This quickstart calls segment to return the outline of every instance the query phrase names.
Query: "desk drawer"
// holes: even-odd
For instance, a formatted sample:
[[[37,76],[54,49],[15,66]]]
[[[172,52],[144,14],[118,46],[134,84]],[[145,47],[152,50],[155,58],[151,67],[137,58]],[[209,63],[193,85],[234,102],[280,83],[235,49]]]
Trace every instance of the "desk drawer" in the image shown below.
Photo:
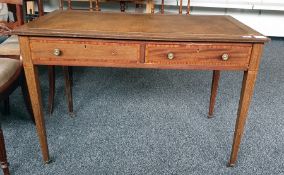
[[[151,64],[168,65],[187,65],[198,66],[206,68],[214,67],[215,68],[221,68],[225,67],[232,68],[241,68],[245,69],[248,68],[252,46],[251,44],[225,44],[219,43],[215,44],[205,43],[191,43],[187,44],[147,44],[146,47],[145,59],[145,63]]]
[[[139,62],[140,56],[140,45],[136,43],[116,42],[96,40],[65,39],[39,39],[35,38],[30,40],[30,44],[32,59],[35,64],[55,64],[59,65],[68,63],[68,65],[76,64],[76,65],[80,64],[85,65],[91,64],[92,65],[96,65],[96,63],[117,64],[135,64]]]

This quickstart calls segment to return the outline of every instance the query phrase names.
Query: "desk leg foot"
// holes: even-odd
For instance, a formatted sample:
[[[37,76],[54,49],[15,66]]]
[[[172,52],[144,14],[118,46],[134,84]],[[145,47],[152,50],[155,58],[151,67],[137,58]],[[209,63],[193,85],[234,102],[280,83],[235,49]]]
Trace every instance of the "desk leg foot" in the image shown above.
[[[234,167],[235,165],[235,164],[228,162],[227,165],[227,167]]]
[[[72,119],[73,118],[75,117],[75,113],[74,112],[70,112],[69,115]]]
[[[50,159],[49,160],[44,162],[45,165],[47,165],[54,162],[52,161],[54,160]]]
[[[244,73],[242,87],[240,99],[239,103],[239,107],[235,126],[235,129],[233,142],[231,155],[229,163],[230,165],[234,165],[237,159],[238,152],[245,125],[251,99],[253,94],[254,86],[257,75],[257,71],[245,71]]]
[[[213,73],[212,81],[211,90],[210,102],[209,109],[208,118],[212,118],[213,116],[214,108],[216,100],[217,93],[218,87],[220,76],[220,70],[214,70]]]
[[[209,120],[210,119],[214,117],[213,115],[209,115],[207,116]]]

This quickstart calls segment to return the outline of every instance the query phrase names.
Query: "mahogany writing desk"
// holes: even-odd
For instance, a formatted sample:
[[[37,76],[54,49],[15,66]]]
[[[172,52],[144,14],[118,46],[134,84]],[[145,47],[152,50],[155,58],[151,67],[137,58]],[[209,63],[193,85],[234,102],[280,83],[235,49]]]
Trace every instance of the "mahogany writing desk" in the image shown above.
[[[102,67],[139,68],[172,69],[192,69],[215,70],[235,70],[244,71],[244,74],[238,112],[232,149],[229,165],[233,166],[236,162],[239,147],[245,124],[250,102],[252,96],[264,43],[269,39],[232,18],[228,16],[198,16],[168,15],[103,13],[80,11],[55,11],[21,27],[13,32],[19,36],[22,57],[33,109],[44,161],[49,162],[49,155],[45,128],[37,69],[37,65],[95,66]]]

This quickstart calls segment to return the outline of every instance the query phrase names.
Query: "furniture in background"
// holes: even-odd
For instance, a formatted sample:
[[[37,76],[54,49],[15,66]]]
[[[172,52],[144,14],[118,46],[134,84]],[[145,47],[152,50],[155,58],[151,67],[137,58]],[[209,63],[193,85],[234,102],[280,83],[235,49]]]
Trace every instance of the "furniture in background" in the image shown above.
[[[43,6],[43,4],[42,0],[23,0],[23,8],[24,18],[25,22],[28,22],[33,20],[39,17],[40,16],[44,15]],[[36,11],[36,10],[36,5],[37,3],[38,11]]]
[[[1,103],[3,100],[4,104],[4,114],[6,115],[10,114],[9,96],[19,87],[21,87],[26,106],[28,111],[32,117],[33,122],[34,120],[33,113],[31,107],[29,94],[27,90],[27,86],[24,74],[22,63],[22,61],[18,59],[8,58],[0,58],[0,99]]]
[[[61,4],[63,8],[63,3],[66,2],[67,2],[67,7],[68,9],[72,9],[72,2],[89,2],[89,9],[93,9],[95,11],[100,11],[100,4],[107,2],[119,2],[120,4],[120,10],[121,12],[125,12],[126,11],[126,7],[128,3],[132,3],[136,4],[136,9],[141,8],[143,4],[146,4],[146,7],[145,12],[148,13],[154,13],[154,0],[60,0],[60,4]]]
[[[18,38],[16,35],[13,35],[8,37],[0,46],[0,102],[4,101],[4,114],[10,114],[9,96],[16,88],[21,87],[27,109],[33,121],[34,121],[34,118],[31,106],[31,104],[24,73],[22,62],[20,55],[20,51],[19,47]],[[9,7],[14,6],[16,10],[15,21],[0,21],[0,36],[6,35],[10,35],[12,30],[18,27],[24,23],[22,7],[23,4],[21,0],[4,0],[3,3],[8,3]],[[0,161],[1,165],[0,165],[3,170],[4,175],[9,175],[9,171],[6,153],[4,138],[1,127],[0,125]]]
[[[165,12],[165,0],[161,0],[160,10],[161,14],[164,14]],[[183,12],[183,0],[179,0],[178,2],[180,3],[178,3],[179,9],[179,14],[182,14]],[[190,13],[190,0],[187,0],[186,13],[186,15],[189,15]]]
[[[38,65],[90,66],[103,67],[136,68],[167,69],[183,69],[187,70],[191,69],[204,70],[228,70],[243,71],[244,73],[237,117],[231,155],[229,162],[229,166],[234,166],[237,160],[237,156],[243,133],[256,78],[264,43],[269,39],[264,36],[229,16],[206,16],[192,15],[188,16],[178,15],[158,15],[118,13],[100,13],[88,11],[58,10],[40,18],[19,28],[14,31],[19,37],[29,91],[32,95],[32,105],[35,115],[36,125],[39,137],[44,162],[49,163],[49,154],[45,128],[37,69]],[[93,22],[85,25],[89,21]],[[143,21],[138,24],[137,21]]]
[[[25,102],[28,110],[31,115],[34,121],[33,113],[31,108],[29,94],[28,92],[23,69],[22,62],[20,55],[20,50],[18,41],[18,37],[15,35],[13,35],[8,37],[4,42],[0,44],[0,101],[4,101],[4,114],[10,114],[9,99],[10,94],[18,87],[21,87]],[[16,9],[15,21],[2,21],[0,26],[1,30],[1,35],[10,35],[12,30],[18,27],[24,23],[22,9],[22,5],[23,5],[21,0],[4,0],[9,5],[15,5]]]
[[[16,17],[18,18],[16,19],[24,19],[20,21],[22,24],[25,20],[25,22],[29,22],[40,16],[44,15],[43,6],[43,1],[41,0],[17,0],[14,2],[21,3],[21,7],[16,7],[17,14],[21,15]],[[9,37],[6,41],[1,44],[0,49],[0,57],[6,57],[10,55],[14,56],[19,57],[20,53],[20,50],[17,36],[11,36],[13,37]],[[49,68],[49,91],[50,91],[48,100],[49,102],[49,109],[50,113],[52,112],[54,104],[55,78],[54,80],[52,76],[55,72],[53,68]],[[10,28],[13,28],[13,26],[9,26],[12,24],[8,24],[8,29],[6,23],[4,27],[2,24],[2,28],[6,27],[6,31],[10,31]],[[0,2],[6,3],[11,2],[8,0],[3,0]],[[37,4],[37,6],[38,12],[35,11],[35,4]],[[68,98],[69,103],[68,103],[70,107],[70,101],[73,101],[69,99]],[[70,94],[70,90],[65,93]],[[66,77],[65,72],[64,70],[64,77]],[[70,112],[70,108],[69,106],[69,110]],[[67,89],[69,88],[64,88]]]

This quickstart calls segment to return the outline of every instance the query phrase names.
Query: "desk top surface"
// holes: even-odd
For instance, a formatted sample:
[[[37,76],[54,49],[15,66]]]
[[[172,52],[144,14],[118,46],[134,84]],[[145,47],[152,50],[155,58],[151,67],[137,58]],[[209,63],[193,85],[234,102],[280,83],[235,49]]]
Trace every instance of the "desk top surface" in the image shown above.
[[[109,39],[149,40],[152,41],[208,41],[231,42],[264,42],[268,40],[268,38],[239,22],[232,17],[228,16],[188,15],[173,15],[151,14],[117,13],[96,12],[82,11],[55,11],[36,20],[22,26],[13,31],[14,34],[30,36],[44,36],[65,37],[86,38]]]

